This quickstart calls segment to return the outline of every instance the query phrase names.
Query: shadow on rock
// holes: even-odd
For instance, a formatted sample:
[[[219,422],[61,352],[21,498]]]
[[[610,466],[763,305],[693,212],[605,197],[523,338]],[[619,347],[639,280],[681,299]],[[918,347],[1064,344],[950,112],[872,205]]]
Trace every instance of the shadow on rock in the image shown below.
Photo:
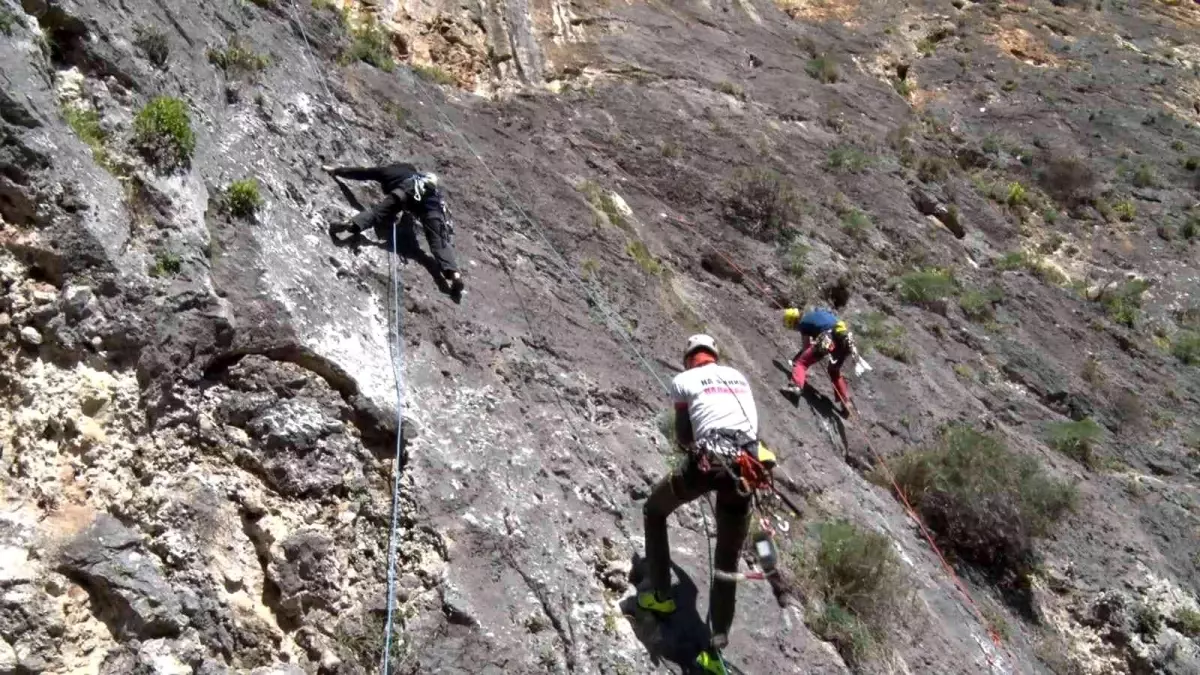
[[[702,672],[695,663],[696,655],[709,644],[710,634],[707,624],[698,611],[698,587],[678,564],[671,563],[678,581],[670,590],[678,608],[669,617],[659,618],[637,607],[636,594],[625,599],[621,604],[621,609],[628,619],[636,636],[646,649],[656,667],[665,659],[679,666],[684,674]],[[635,588],[644,576],[644,560],[635,554],[630,578]]]

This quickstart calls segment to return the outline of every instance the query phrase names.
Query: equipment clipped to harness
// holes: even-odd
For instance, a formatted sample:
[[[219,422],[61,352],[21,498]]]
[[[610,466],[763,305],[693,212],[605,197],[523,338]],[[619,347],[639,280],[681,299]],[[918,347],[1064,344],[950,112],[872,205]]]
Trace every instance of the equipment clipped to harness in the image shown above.
[[[735,457],[734,463],[737,469],[738,485],[738,492],[743,496],[748,496],[761,488],[769,488],[771,483],[770,468],[748,451],[744,450]]]
[[[759,561],[759,565],[765,574],[770,574],[775,571],[777,562],[777,555],[775,546],[770,536],[767,532],[759,532],[755,535],[754,546]]]

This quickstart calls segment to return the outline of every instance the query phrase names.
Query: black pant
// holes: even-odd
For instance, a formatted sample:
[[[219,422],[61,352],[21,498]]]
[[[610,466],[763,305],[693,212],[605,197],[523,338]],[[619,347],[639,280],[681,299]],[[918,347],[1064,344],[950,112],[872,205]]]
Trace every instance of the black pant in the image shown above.
[[[458,269],[450,240],[450,231],[440,197],[436,192],[427,193],[422,201],[417,202],[410,200],[404,192],[395,191],[388,194],[379,202],[355,216],[350,222],[360,231],[372,228],[381,236],[390,236],[390,229],[396,218],[401,217],[400,227],[416,227],[418,221],[423,227],[431,254],[443,272],[452,272]]]
[[[737,573],[742,548],[748,532],[751,500],[738,494],[734,479],[724,470],[701,471],[694,461],[689,460],[683,467],[661,480],[654,489],[643,507],[647,568],[654,590],[664,595],[670,591],[670,556],[667,519],[677,508],[712,491],[716,491],[716,544],[714,552],[714,566],[721,571]],[[727,636],[734,618],[736,602],[736,582],[714,579],[710,595],[710,609],[713,635]]]

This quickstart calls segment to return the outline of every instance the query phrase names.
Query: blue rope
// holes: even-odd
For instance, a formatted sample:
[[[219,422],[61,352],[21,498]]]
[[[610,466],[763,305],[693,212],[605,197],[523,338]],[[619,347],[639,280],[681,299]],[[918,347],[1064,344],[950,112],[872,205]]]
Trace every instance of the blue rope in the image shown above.
[[[381,670],[384,675],[389,673],[395,606],[395,581],[397,550],[397,526],[399,518],[400,478],[400,465],[402,453],[404,385],[402,367],[404,357],[400,301],[402,289],[395,251],[389,252],[389,273],[391,281],[392,311],[391,326],[394,338],[394,349],[392,355],[392,363],[397,399],[396,411],[397,429],[395,450],[392,469],[393,490],[392,495],[391,523],[389,531],[387,584],[387,609],[385,625],[385,636]],[[397,240],[397,226],[394,220],[392,226],[392,245],[394,250]]]

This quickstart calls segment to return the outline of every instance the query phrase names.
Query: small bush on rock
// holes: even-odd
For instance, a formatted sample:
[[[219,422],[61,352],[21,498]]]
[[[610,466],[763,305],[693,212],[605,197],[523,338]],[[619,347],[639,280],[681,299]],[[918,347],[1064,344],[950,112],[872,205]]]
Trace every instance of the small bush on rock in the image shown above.
[[[1141,164],[1133,171],[1132,180],[1132,184],[1138,188],[1152,188],[1157,186],[1158,182],[1157,178],[1151,166],[1147,164]]]
[[[227,203],[230,213],[236,217],[243,218],[249,218],[253,216],[261,205],[262,201],[257,180],[253,178],[249,178],[232,182],[226,191]]]
[[[856,208],[849,208],[841,217],[842,228],[850,237],[859,242],[865,242],[868,238],[871,225],[871,219],[869,215],[862,211]]]
[[[807,256],[810,251],[810,247],[797,237],[788,246],[785,253],[785,267],[788,273],[797,278],[803,277],[807,270]]]
[[[135,30],[135,46],[142,50],[148,60],[154,65],[161,68],[166,64],[169,54],[169,43],[165,33],[153,26],[138,26]]]
[[[97,110],[93,108],[85,108],[73,103],[66,105],[63,109],[63,115],[68,125],[74,132],[91,150],[94,161],[100,166],[113,173],[118,172],[107,147],[108,135],[101,125],[100,116]]]
[[[1089,202],[1093,199],[1097,180],[1096,174],[1084,160],[1074,156],[1058,155],[1050,158],[1040,175],[1039,180],[1046,192],[1066,208],[1071,208],[1081,203]]]
[[[807,74],[822,83],[829,84],[837,82],[839,78],[839,70],[835,61],[826,56],[822,55],[808,61],[805,68]]]
[[[265,69],[270,64],[267,56],[255,52],[239,38],[234,35],[225,49],[209,49],[206,56],[210,62],[231,76],[240,76],[251,75]]]
[[[1113,206],[1113,210],[1121,221],[1126,222],[1132,221],[1136,216],[1136,205],[1129,199],[1125,199],[1120,201]]]
[[[1033,539],[1044,535],[1075,504],[1076,494],[1074,487],[1047,476],[1036,459],[1011,452],[1000,437],[982,433],[967,426],[955,425],[944,429],[935,447],[905,454],[894,465],[896,483],[947,548],[965,560],[976,564],[1003,582],[1015,582],[1023,586],[1035,565]]]
[[[1200,637],[1200,612],[1189,608],[1181,608],[1174,614],[1172,623],[1177,630],[1185,635],[1192,638],[1196,638]]]
[[[1150,286],[1149,281],[1138,279],[1132,279],[1114,287],[1108,288],[1101,292],[1097,300],[1104,308],[1109,318],[1120,324],[1133,328],[1139,316],[1142,302],[1142,295]]]
[[[457,81],[453,76],[441,67],[434,65],[413,64],[411,67],[415,75],[426,81],[441,85],[455,85]]]
[[[984,290],[970,290],[963,293],[959,300],[960,307],[968,319],[977,322],[989,321],[994,317],[994,305],[1003,298],[1003,293],[997,288],[989,288]]]
[[[913,359],[913,354],[904,340],[905,330],[902,325],[889,325],[885,314],[878,312],[873,312],[858,316],[851,320],[856,335],[861,343],[864,350],[872,349],[890,358],[905,363],[911,363]]]
[[[836,147],[830,151],[827,160],[827,165],[830,170],[846,173],[861,173],[871,166],[872,162],[870,157],[861,150],[852,146],[844,144]]]
[[[897,286],[901,299],[912,304],[926,304],[947,298],[955,294],[957,290],[957,284],[949,271],[937,269],[930,269],[909,273],[897,279]]]
[[[171,170],[185,166],[189,163],[194,151],[196,140],[191,126],[186,104],[180,99],[161,96],[150,101],[135,117],[133,144],[149,162],[160,169]]]
[[[821,599],[824,610],[809,620],[813,630],[824,639],[833,643],[843,657],[852,664],[863,663],[886,638],[886,630],[900,609],[907,586],[896,551],[888,537],[843,520],[819,523],[813,531],[813,540],[807,551],[800,550],[792,557],[790,567],[797,580],[813,595]]]
[[[1089,417],[1082,420],[1057,423],[1051,426],[1048,433],[1048,442],[1053,449],[1075,459],[1089,468],[1095,468],[1096,464],[1095,450],[1097,442],[1103,434],[1103,428]]]
[[[725,207],[727,216],[737,227],[750,236],[763,241],[778,241],[787,232],[789,223],[798,216],[800,199],[790,182],[784,176],[769,168],[743,168],[736,171],[729,183]]]
[[[175,275],[181,271],[181,259],[175,254],[168,252],[162,252],[157,255],[149,271],[150,276],[158,278]]]
[[[1200,332],[1187,330],[1179,332],[1172,344],[1172,354],[1184,364],[1189,365],[1200,366]]]
[[[386,72],[392,72],[396,66],[391,54],[390,36],[378,23],[374,17],[368,16],[363,23],[352,31],[352,44],[343,57],[345,61],[361,60]]]

